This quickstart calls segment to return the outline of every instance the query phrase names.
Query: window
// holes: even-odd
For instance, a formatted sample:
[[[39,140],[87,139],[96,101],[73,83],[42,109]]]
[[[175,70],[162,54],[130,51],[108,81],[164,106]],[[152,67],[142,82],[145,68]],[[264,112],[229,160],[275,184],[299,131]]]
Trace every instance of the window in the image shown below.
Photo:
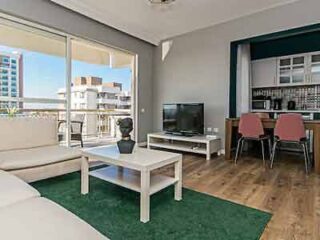
[[[0,75],[0,106],[18,106],[25,115],[33,111],[45,114],[58,113],[58,119],[64,119],[68,116],[81,114],[84,122],[84,135],[96,134],[102,129],[111,130],[111,126],[101,126],[100,123],[107,124],[110,111],[106,111],[101,114],[96,110],[101,107],[114,111],[118,111],[118,96],[124,91],[131,92],[134,74],[134,55],[102,45],[73,37],[64,33],[59,33],[54,30],[43,30],[41,26],[35,27],[2,18],[0,18],[0,29],[1,33],[0,44],[0,70],[8,75]],[[71,42],[71,67],[72,85],[66,87],[67,58],[66,51],[70,39]],[[70,112],[66,113],[67,91],[71,89]],[[54,111],[45,111],[53,107]],[[132,112],[128,109],[126,116]],[[106,98],[99,99],[102,96]]]
[[[113,49],[97,43],[76,39],[72,39],[71,43],[72,55],[72,84],[73,91],[77,89],[82,89],[86,94],[81,93],[79,97],[71,97],[72,107],[83,109],[91,111],[85,112],[84,134],[89,135],[102,135],[101,131],[104,131],[113,128],[105,125],[109,123],[107,114],[111,111],[107,111],[100,113],[91,110],[100,110],[108,109],[112,111],[118,111],[118,95],[124,91],[131,92],[132,84],[132,72],[131,68],[134,59],[132,55],[118,50]],[[126,114],[131,114],[130,106]]]
[[[22,97],[26,100],[18,107],[26,109],[33,109],[41,111],[45,108],[65,109],[64,99],[58,93],[60,88],[65,88],[66,84],[66,38],[62,36],[35,28],[9,21],[1,20],[0,25],[0,30],[4,37],[0,37],[0,57],[4,62],[9,64],[5,70],[11,76],[2,76],[1,81],[8,80],[11,90],[11,97]],[[35,100],[30,101],[27,99],[39,99],[39,103]],[[59,98],[64,101],[59,102]]]

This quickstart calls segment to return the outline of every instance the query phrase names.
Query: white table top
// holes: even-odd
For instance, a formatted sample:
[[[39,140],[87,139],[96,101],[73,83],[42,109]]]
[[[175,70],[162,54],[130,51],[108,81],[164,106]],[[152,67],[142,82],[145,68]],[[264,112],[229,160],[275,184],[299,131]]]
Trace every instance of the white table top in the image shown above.
[[[105,162],[107,164],[138,170],[152,170],[175,162],[181,159],[183,155],[174,153],[162,151],[148,149],[139,147],[135,148],[132,154],[120,154],[117,145],[108,146],[98,147],[82,150],[82,155],[86,157],[91,158]]]

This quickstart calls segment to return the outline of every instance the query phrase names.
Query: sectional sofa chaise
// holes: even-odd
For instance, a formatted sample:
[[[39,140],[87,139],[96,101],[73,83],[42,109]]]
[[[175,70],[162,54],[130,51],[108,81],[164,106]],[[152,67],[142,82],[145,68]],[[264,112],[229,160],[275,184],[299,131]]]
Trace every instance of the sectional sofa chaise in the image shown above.
[[[16,117],[12,118],[4,117],[0,117],[0,170],[4,170],[10,172],[27,182],[32,182],[60,175],[80,170],[81,166],[81,154],[79,150],[60,146],[58,140],[58,123],[56,119],[52,118],[28,117]]]
[[[101,234],[88,224],[73,214],[57,204],[45,198],[41,197],[39,192],[35,189],[17,177],[7,172],[0,170],[0,224],[1,228],[0,235],[0,239],[7,240],[92,240],[106,240],[108,239]]]
[[[56,119],[32,117],[16,117],[12,118],[0,117],[0,230],[0,239],[9,240],[101,240],[108,239],[101,234],[88,224],[67,210],[55,203],[45,198],[41,197],[39,192],[27,183],[36,181],[72,172],[80,170],[81,162],[81,155],[79,150],[60,146],[58,145],[57,126],[58,124]]]

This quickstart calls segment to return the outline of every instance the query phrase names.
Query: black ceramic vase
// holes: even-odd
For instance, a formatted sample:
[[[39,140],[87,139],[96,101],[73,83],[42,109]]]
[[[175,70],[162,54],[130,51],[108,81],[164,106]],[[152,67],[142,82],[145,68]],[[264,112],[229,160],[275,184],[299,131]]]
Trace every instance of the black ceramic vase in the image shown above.
[[[130,136],[130,134],[133,129],[133,122],[131,118],[124,118],[126,119],[122,119],[118,120],[117,125],[119,125],[119,128],[122,135],[122,139],[121,140],[117,142],[117,145],[120,153],[123,154],[131,154],[133,151],[135,145],[135,141],[132,140]]]

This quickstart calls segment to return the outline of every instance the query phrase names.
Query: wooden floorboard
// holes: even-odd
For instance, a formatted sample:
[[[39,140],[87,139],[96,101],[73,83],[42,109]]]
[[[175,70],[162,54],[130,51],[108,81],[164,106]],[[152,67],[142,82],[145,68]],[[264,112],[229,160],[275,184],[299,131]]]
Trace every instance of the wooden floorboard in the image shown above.
[[[266,228],[261,238],[263,240],[320,240],[320,176],[313,173],[307,176],[304,171],[304,165],[303,156],[296,154],[281,154],[275,161],[274,168],[264,167],[260,158],[249,156],[242,156],[237,165],[230,161],[225,161],[223,156],[217,157],[213,157],[211,161],[207,161],[201,156],[189,154],[185,154],[183,158],[183,183],[185,187],[217,197],[272,213],[273,217]],[[163,174],[173,175],[173,170],[171,166],[160,170]]]

